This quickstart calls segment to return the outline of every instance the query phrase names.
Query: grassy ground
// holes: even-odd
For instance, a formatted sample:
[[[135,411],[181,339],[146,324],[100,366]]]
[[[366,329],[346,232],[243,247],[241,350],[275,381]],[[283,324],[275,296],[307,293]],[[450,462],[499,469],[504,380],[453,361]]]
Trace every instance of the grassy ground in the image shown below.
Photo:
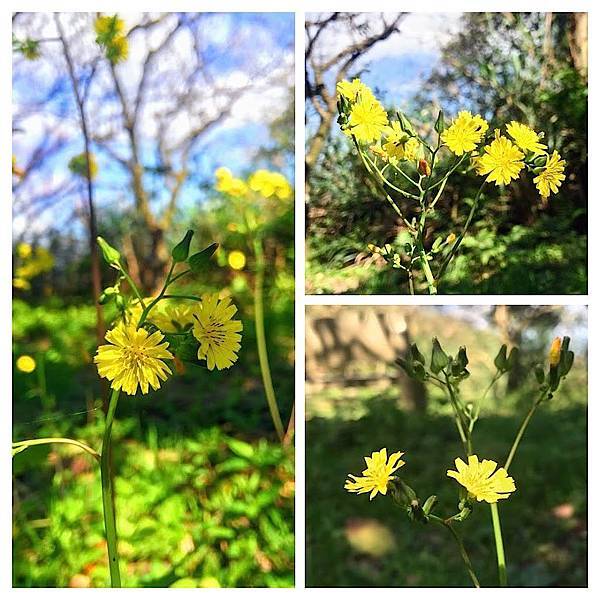
[[[471,585],[449,533],[435,526],[413,524],[390,499],[379,496],[370,503],[368,497],[351,495],[343,489],[346,473],[359,473],[364,467],[363,456],[383,447],[406,452],[403,475],[421,498],[436,493],[439,499],[438,514],[449,515],[456,511],[457,487],[444,473],[461,453],[455,427],[446,409],[433,398],[426,416],[400,409],[397,400],[402,391],[392,387],[385,393],[364,390],[351,401],[343,388],[314,393],[308,400],[306,475],[307,521],[307,586],[467,586]],[[509,583],[513,586],[585,586],[587,582],[587,422],[586,401],[580,391],[553,405],[544,406],[535,416],[511,470],[518,491],[500,506],[508,563]],[[518,426],[526,398],[516,397],[492,405],[475,432],[475,448],[479,455],[503,461]],[[458,526],[483,586],[497,586],[495,557],[488,505],[478,504],[471,518]]]

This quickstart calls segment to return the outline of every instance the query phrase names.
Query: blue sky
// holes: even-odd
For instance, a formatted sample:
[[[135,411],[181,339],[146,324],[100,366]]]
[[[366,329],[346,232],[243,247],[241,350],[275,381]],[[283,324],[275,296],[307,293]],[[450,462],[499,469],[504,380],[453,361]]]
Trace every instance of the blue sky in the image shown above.
[[[185,66],[186,52],[194,52],[192,40],[200,38],[208,71],[217,86],[249,86],[241,100],[234,104],[230,117],[205,135],[194,149],[192,158],[193,174],[183,191],[181,206],[201,202],[206,195],[200,188],[200,184],[210,182],[215,168],[224,165],[239,173],[270,165],[256,163],[252,158],[257,149],[270,143],[268,123],[286,108],[287,90],[293,82],[294,15],[289,13],[229,13],[205,15],[201,20],[173,42],[173,54],[156,69],[172,69],[167,73],[177,73],[178,60]],[[70,158],[84,150],[71,90],[58,44],[42,44],[42,58],[34,62],[25,61],[16,55],[13,62],[13,116],[20,129],[13,136],[13,150],[19,165],[25,165],[42,140],[49,138],[46,128],[63,140],[64,146],[52,156],[15,195],[14,237],[35,238],[51,225],[82,232],[78,220],[71,219],[72,209],[80,201],[81,193],[68,194],[54,208],[43,213],[32,211],[33,219],[17,216],[32,198],[63,180],[73,181],[67,167]],[[99,175],[96,182],[98,207],[113,206],[131,201],[128,173],[109,154],[97,146],[93,149],[99,165]],[[90,121],[95,132],[104,132],[115,117],[120,121],[118,105],[107,94],[107,75],[98,70],[90,94]],[[92,17],[64,15],[66,34],[72,35],[78,69],[85,67],[98,52],[91,29]],[[159,109],[170,101],[169,90],[158,85],[160,99],[152,98],[142,121],[142,142],[140,153],[146,166],[156,165],[156,140],[151,108]],[[128,61],[117,68],[125,87],[138,80],[146,43],[152,44],[152,38],[140,31],[132,41]],[[22,40],[29,35],[48,39],[56,36],[52,18],[48,14],[27,15],[16,24],[14,33]],[[214,109],[209,98],[196,112],[183,114],[170,125],[174,140],[188,131],[203,114]],[[140,15],[122,14],[128,29],[139,22]],[[158,205],[167,190],[153,186]],[[117,140],[110,146],[119,153],[126,146]],[[293,177],[294,167],[286,164],[285,175]],[[153,33],[160,38],[162,23]],[[202,100],[202,89],[194,91]],[[160,178],[152,177],[152,182],[159,182]],[[51,95],[53,100],[44,102]]]

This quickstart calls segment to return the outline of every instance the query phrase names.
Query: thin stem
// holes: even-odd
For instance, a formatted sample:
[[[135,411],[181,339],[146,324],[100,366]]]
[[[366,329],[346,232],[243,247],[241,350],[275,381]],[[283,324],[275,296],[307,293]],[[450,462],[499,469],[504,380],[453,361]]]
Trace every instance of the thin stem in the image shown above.
[[[161,297],[164,299],[183,299],[201,302],[202,300],[200,297],[192,295],[178,294],[165,294]]]
[[[256,262],[256,272],[254,292],[254,302],[257,345],[259,357],[259,363],[268,406],[274,426],[280,441],[283,441],[285,435],[284,428],[277,403],[272,381],[267,351],[264,320],[263,296],[264,278],[264,253],[261,240],[255,237],[254,240],[254,250]]]
[[[121,273],[123,274],[136,296],[140,302],[142,309],[145,309],[146,307],[144,300],[140,292],[135,283],[127,271],[120,265],[119,265]]]
[[[518,431],[507,458],[504,467],[507,471],[509,467],[510,467],[522,438],[529,423],[545,394],[544,392],[532,406],[525,417]]]
[[[478,207],[481,194],[486,182],[484,181],[478,190],[469,214],[464,226],[448,255],[440,268],[437,275],[437,279],[440,280],[443,276],[449,264],[456,253],[470,225],[476,211]]]
[[[163,299],[166,290],[168,286],[172,281],[171,277],[176,263],[173,262],[170,268],[162,288],[157,297],[149,304],[144,308],[139,320],[137,327],[139,329],[143,324],[148,315],[151,310],[159,301]]]
[[[104,519],[111,583],[111,587],[121,588],[121,583],[117,542],[117,538],[115,508],[113,485],[113,478],[111,472],[111,438],[113,421],[119,397],[119,390],[113,390],[110,398],[108,410],[106,417],[104,434],[103,438],[100,464],[101,468],[102,498]]]
[[[468,574],[475,588],[479,588],[481,587],[478,579],[475,573],[473,566],[463,543],[459,535],[452,525],[447,521],[431,513],[428,515],[430,520],[450,531],[458,546],[463,561]]]
[[[489,393],[497,381],[501,378],[504,373],[501,371],[497,371],[481,397],[477,403],[473,416],[470,418],[469,427],[469,432],[472,432],[475,424],[479,418],[482,406]]]
[[[98,461],[100,461],[100,454],[84,442],[67,438],[37,438],[39,439],[25,440],[12,443],[12,449],[48,444],[68,444],[73,445],[93,456]]]
[[[499,582],[500,586],[505,588],[507,585],[507,575],[506,562],[499,514],[497,506],[497,503],[491,503],[490,505],[496,550],[497,558]]]

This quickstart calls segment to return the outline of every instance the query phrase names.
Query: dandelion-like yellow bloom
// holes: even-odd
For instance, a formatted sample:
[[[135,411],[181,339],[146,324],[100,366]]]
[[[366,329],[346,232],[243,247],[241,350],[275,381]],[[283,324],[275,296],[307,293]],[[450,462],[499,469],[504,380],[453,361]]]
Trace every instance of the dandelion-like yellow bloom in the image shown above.
[[[162,359],[174,359],[173,355],[167,350],[169,343],[161,341],[165,338],[159,330],[151,334],[144,329],[137,329],[136,323],[119,323],[115,328],[107,332],[106,339],[110,344],[100,345],[93,360],[97,365],[99,375],[111,381],[111,388],[121,390],[130,395],[135,395],[139,386],[143,394],[149,393],[149,386],[156,390],[160,388],[161,382],[166,380],[171,371]]]
[[[375,98],[371,89],[358,78],[354,78],[351,82],[344,80],[337,84],[336,88],[338,95],[346,98],[352,102],[356,101],[359,95],[362,98]]]
[[[474,116],[468,111],[461,111],[446,130],[441,135],[441,140],[455,155],[460,156],[467,152],[472,152],[481,141],[488,128],[487,122],[479,115]]]
[[[547,146],[540,142],[541,136],[529,127],[516,121],[512,121],[507,127],[507,133],[511,136],[518,147],[525,151],[530,151],[537,155],[538,154],[543,154],[546,150]]]
[[[378,451],[374,451],[370,457],[364,457],[367,467],[362,473],[362,476],[356,476],[349,474],[344,486],[347,491],[360,494],[365,493],[370,493],[370,501],[379,493],[386,496],[387,491],[387,487],[393,473],[406,463],[400,457],[405,453],[401,452],[393,453],[388,460],[386,447]]]
[[[281,173],[273,172],[263,169],[259,169],[248,178],[248,186],[253,190],[268,198],[274,195],[283,200],[287,199],[291,196],[292,192],[291,186],[285,177]]]
[[[105,43],[106,41],[124,33],[124,21],[116,15],[111,16],[107,15],[99,16],[94,22],[94,29],[99,39],[99,43]]]
[[[245,182],[238,178],[233,177],[231,171],[225,167],[220,167],[215,172],[216,182],[215,189],[220,192],[235,197],[240,197],[245,196],[248,192],[248,188]]]
[[[194,322],[193,315],[194,307],[190,304],[166,305],[159,303],[156,308],[152,309],[149,315],[148,320],[163,331],[168,332],[176,331],[184,328]]]
[[[511,492],[516,490],[513,478],[508,476],[507,471],[503,468],[496,469],[497,465],[495,461],[485,459],[480,462],[477,455],[470,455],[467,464],[459,458],[454,459],[457,471],[448,470],[446,475],[458,481],[477,501],[484,501],[490,503],[495,503],[499,500],[508,498]]]
[[[246,264],[246,257],[244,253],[238,250],[234,250],[228,254],[228,263],[231,268],[235,270],[239,270],[243,269]]]
[[[230,305],[230,298],[219,300],[218,293],[203,295],[200,308],[194,311],[193,335],[200,343],[198,351],[198,360],[206,359],[208,370],[229,368],[237,359],[237,352],[240,348],[241,337],[240,333],[243,329],[242,321],[231,319],[237,311],[236,305]]]
[[[27,373],[31,373],[35,370],[36,366],[36,362],[32,356],[26,355],[22,355],[17,359],[16,364],[17,369],[22,372]]]
[[[547,158],[546,164],[544,170],[533,180],[541,196],[545,199],[549,197],[551,193],[557,193],[560,186],[565,179],[564,170],[565,166],[565,162],[555,150],[552,155]]]
[[[498,135],[489,145],[485,147],[484,155],[477,160],[476,169],[479,175],[487,175],[486,182],[494,182],[498,186],[502,184],[508,184],[513,179],[517,179],[520,172],[524,167],[523,161],[524,157],[523,153],[507,138],[503,136]]]
[[[387,159],[393,164],[399,160],[415,161],[420,154],[420,143],[416,138],[412,137],[407,139],[407,134],[402,130],[398,121],[394,121],[387,130],[388,134],[386,140],[381,149]]]
[[[353,105],[350,112],[349,127],[346,131],[354,135],[358,141],[368,143],[378,140],[388,125],[388,120],[387,115],[381,104],[373,97],[360,97],[357,102]]]
[[[32,254],[33,249],[31,245],[27,243],[19,243],[16,248],[16,252],[19,258],[24,259],[25,259],[29,258]]]
[[[129,54],[129,44],[128,39],[124,36],[116,36],[106,46],[106,54],[107,58],[113,65],[126,60]]]

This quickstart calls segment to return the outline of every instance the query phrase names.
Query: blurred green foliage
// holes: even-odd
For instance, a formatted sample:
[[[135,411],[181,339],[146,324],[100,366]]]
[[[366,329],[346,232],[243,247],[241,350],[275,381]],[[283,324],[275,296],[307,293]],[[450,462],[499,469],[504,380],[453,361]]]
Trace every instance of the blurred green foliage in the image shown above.
[[[402,400],[406,391],[401,384],[389,384],[385,389],[375,384],[353,388],[336,385],[314,390],[307,395],[306,466],[307,586],[380,587],[408,586],[445,587],[470,587],[470,583],[455,545],[448,532],[434,526],[414,524],[389,498],[379,496],[371,502],[366,496],[353,496],[343,489],[346,473],[359,473],[364,467],[363,457],[386,446],[389,452],[400,450],[406,452],[401,475],[422,500],[435,493],[440,500],[436,514],[455,514],[458,500],[457,487],[444,473],[463,452],[447,399],[431,385],[424,414],[408,410]],[[556,397],[538,409],[523,440],[510,472],[518,489],[509,500],[499,503],[511,587],[583,587],[587,586],[587,360],[586,353],[578,351],[574,367]],[[475,451],[479,456],[503,462],[537,387],[529,366],[543,359],[547,350],[537,346],[551,335],[552,327],[537,322],[538,334],[528,327],[529,341],[522,346],[522,361],[530,370],[519,388],[509,391],[504,377],[484,405],[474,436]],[[494,371],[493,360],[501,341],[492,328],[479,329],[457,319],[438,314],[440,341],[451,354],[462,344],[467,344],[472,376],[465,382],[464,401],[481,393]],[[497,586],[496,560],[489,508],[479,503],[468,520],[457,525],[483,587]],[[431,347],[432,311],[422,308],[424,314],[408,319],[413,340],[426,355]]]
[[[554,14],[549,24],[545,14],[470,13],[463,16],[463,28],[442,50],[441,60],[422,89],[416,90],[405,103],[410,119],[423,135],[429,134],[440,105],[449,117],[464,108],[482,114],[494,129],[516,119],[546,133],[546,139],[567,161],[567,179],[559,192],[544,206],[531,181],[523,177],[508,187],[487,187],[484,201],[457,258],[440,288],[441,293],[560,293],[571,294],[587,292],[587,75],[575,66],[572,29],[574,16],[570,13]],[[402,227],[378,192],[372,188],[350,144],[334,132],[310,176],[309,187],[307,250],[307,292],[312,293],[407,293],[406,276],[398,270],[391,271],[372,259],[366,247],[369,242],[380,246],[402,240]],[[425,244],[428,248],[436,238],[460,231],[481,181],[475,176],[457,174],[450,180],[438,205],[431,227],[427,230]],[[409,218],[417,213],[399,196],[398,201]],[[385,94],[386,108],[396,109],[398,99]]]

